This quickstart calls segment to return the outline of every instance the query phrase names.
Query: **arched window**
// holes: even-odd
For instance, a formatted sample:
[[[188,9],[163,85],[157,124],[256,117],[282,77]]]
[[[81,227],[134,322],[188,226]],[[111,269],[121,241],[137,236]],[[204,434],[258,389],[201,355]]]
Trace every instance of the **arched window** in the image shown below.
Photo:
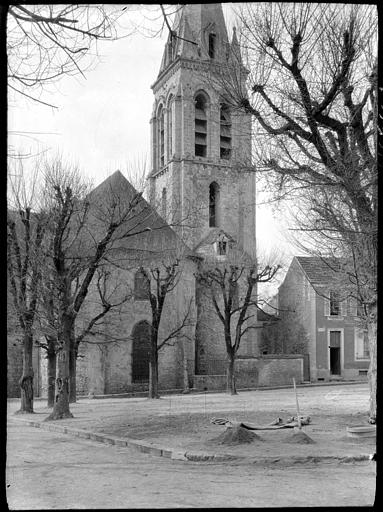
[[[224,159],[230,159],[231,153],[231,121],[230,112],[228,106],[222,103],[220,110],[220,157]]]
[[[172,95],[169,99],[168,105],[167,124],[167,152],[168,158],[167,156],[168,161],[172,156],[173,152],[173,113],[174,105],[173,98]]]
[[[219,197],[219,187],[216,182],[212,182],[209,187],[209,227],[218,227],[218,223],[219,219],[218,220]]]
[[[215,58],[216,54],[216,34],[214,33],[210,33],[208,37],[208,49],[209,57],[213,59]]]
[[[151,343],[151,327],[150,323],[144,320],[135,325],[132,331],[133,348],[132,349],[132,383],[149,381],[149,367]]]
[[[161,213],[163,218],[166,219],[167,209],[167,189],[164,187],[162,191],[161,204]]]
[[[150,291],[150,281],[147,275],[143,269],[139,269],[136,273],[134,277],[134,296],[135,300],[148,300]]]
[[[207,155],[207,100],[204,94],[201,93],[196,96],[195,101],[195,156],[199,156],[206,157]]]
[[[159,167],[163,167],[165,162],[165,148],[164,115],[164,110],[161,105],[159,109],[158,114],[158,143]]]

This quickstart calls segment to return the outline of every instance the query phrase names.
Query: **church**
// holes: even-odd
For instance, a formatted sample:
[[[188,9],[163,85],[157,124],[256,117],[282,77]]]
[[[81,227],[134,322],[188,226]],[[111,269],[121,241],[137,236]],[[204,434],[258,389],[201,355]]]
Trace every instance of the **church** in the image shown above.
[[[152,314],[145,287],[156,286],[156,281],[147,278],[177,260],[177,281],[165,298],[159,331],[159,341],[163,346],[158,354],[159,390],[224,389],[227,358],[223,325],[213,306],[210,295],[196,277],[205,269],[232,263],[245,266],[254,265],[256,261],[255,173],[251,163],[251,117],[231,104],[224,78],[233,72],[240,87],[244,87],[247,72],[242,62],[235,30],[229,40],[221,4],[186,4],[178,10],[164,50],[158,73],[152,86],[154,101],[150,125],[151,169],[147,177],[148,189],[147,200],[141,198],[145,210],[151,212],[141,219],[140,234],[127,240],[123,249],[130,259],[128,265],[114,265],[111,273],[115,288],[129,289],[129,299],[123,302],[120,308],[106,316],[97,333],[85,338],[79,347],[77,363],[77,394],[82,395],[102,395],[128,393],[147,390],[149,375],[149,350]],[[302,360],[300,356],[287,359],[259,356],[258,337],[260,324],[255,306],[246,321],[246,334],[242,337],[236,364],[237,385],[241,388],[283,384],[294,376],[299,383],[302,373]],[[120,198],[129,198],[138,193],[120,171],[116,171],[90,193],[94,201],[102,201],[111,190],[118,191]],[[47,388],[46,355],[40,349],[36,359],[35,396],[45,396]],[[92,316],[92,308],[96,301],[96,286],[85,302],[76,330]],[[246,290],[246,272],[238,282],[237,296],[242,299]],[[253,299],[258,294],[255,285]]]
[[[250,168],[251,152],[251,120],[248,114],[231,109],[221,78],[230,66],[235,68],[242,80],[246,80],[246,71],[239,57],[239,48],[235,32],[229,41],[221,4],[188,4],[179,9],[165,47],[158,74],[152,86],[154,102],[150,123],[151,167],[148,177],[148,202],[154,213],[146,221],[149,230],[154,222],[163,222],[164,227],[138,236],[134,242],[135,248],[150,247],[150,259],[147,252],[140,251],[135,263],[138,267],[125,272],[125,279],[131,281],[132,299],[125,304],[117,319],[108,320],[108,328],[125,336],[125,340],[114,343],[84,344],[79,348],[77,393],[108,394],[146,389],[148,377],[148,353],[151,318],[150,305],[139,290],[143,269],[161,268],[165,256],[180,259],[178,284],[166,297],[160,328],[159,341],[165,338],[187,319],[180,338],[163,347],[159,353],[159,389],[179,389],[196,386],[196,375],[225,374],[226,352],[222,323],[213,309],[210,299],[196,280],[196,274],[205,265],[224,264],[229,252],[238,254],[249,263],[255,260],[256,250],[255,227],[255,174]],[[98,187],[99,191],[111,186],[128,194],[131,187],[120,172],[116,172]],[[257,331],[250,331],[241,341],[240,353],[249,356],[257,356]],[[256,322],[256,312],[250,321]]]

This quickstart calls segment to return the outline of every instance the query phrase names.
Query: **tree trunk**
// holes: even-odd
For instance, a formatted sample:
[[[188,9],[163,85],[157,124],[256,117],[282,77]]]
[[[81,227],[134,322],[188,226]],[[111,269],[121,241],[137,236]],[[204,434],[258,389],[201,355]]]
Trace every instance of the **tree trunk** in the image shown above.
[[[369,405],[369,422],[376,424],[376,411],[377,403],[376,405],[377,383],[377,311],[376,304],[370,313],[369,317],[368,328],[368,333],[370,357],[370,363],[368,373],[369,388],[370,392]]]
[[[76,385],[77,365],[78,347],[74,340],[74,335],[71,340],[71,344],[69,358],[69,366],[70,382],[70,386],[69,403],[75,403],[77,399],[77,387]]]
[[[228,358],[227,371],[226,392],[227,393],[231,393],[229,394],[234,395],[238,394],[236,389],[235,378],[235,356],[231,354]]]
[[[21,396],[20,409],[15,413],[18,414],[33,413],[33,379],[34,375],[33,366],[33,334],[29,332],[24,334],[23,343],[23,372],[19,382],[21,390]]]
[[[150,360],[149,375],[149,398],[156,399],[160,398],[158,390],[158,354],[156,350],[153,350],[151,354]]]
[[[69,388],[70,384],[69,365],[70,349],[71,333],[73,322],[70,317],[63,318],[62,349],[58,352],[57,363],[57,373],[55,391],[55,399],[52,413],[46,418],[46,421],[55,420],[73,417],[69,407]]]
[[[186,340],[182,339],[181,347],[182,351],[182,355],[183,375],[183,393],[186,394],[190,392],[189,381],[188,364],[187,353],[185,345],[185,341]]]
[[[56,349],[54,340],[48,340],[47,361],[47,383],[48,381],[47,390],[47,407],[54,407],[55,391],[56,369]]]

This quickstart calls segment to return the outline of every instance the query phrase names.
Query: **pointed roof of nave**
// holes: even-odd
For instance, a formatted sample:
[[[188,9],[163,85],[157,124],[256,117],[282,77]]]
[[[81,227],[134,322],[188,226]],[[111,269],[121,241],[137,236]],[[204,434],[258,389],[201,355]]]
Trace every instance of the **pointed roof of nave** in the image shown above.
[[[217,42],[215,62],[227,62],[227,58],[228,54],[227,50],[229,43],[226,26],[221,3],[210,3],[206,4],[192,4],[178,5],[172,29],[176,37],[170,33],[165,48],[159,72],[159,76],[177,57],[202,60],[209,60],[208,47],[209,44],[208,39],[209,33],[215,33]],[[236,36],[233,35],[232,50],[238,43]]]
[[[112,252],[118,259],[118,263],[125,267],[157,261],[168,261],[178,257],[192,256],[192,252],[176,233],[157,212],[142,196],[124,176],[120,171],[116,171],[88,194],[87,200],[91,206],[92,217],[90,229],[93,235],[105,226],[105,218],[109,219],[112,214],[117,222],[123,214],[126,218],[120,227],[116,230],[112,247]]]

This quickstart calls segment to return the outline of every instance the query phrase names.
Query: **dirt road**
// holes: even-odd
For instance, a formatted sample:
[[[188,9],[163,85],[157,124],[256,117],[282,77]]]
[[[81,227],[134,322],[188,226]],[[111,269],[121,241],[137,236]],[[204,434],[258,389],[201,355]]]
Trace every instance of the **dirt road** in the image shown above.
[[[7,440],[7,501],[10,509],[29,509],[140,508],[229,507],[350,506],[373,505],[375,489],[375,462],[347,464],[296,465],[282,468],[275,465],[265,466],[239,463],[213,464],[176,461],[151,456],[115,446],[110,446],[30,427],[10,419]]]

